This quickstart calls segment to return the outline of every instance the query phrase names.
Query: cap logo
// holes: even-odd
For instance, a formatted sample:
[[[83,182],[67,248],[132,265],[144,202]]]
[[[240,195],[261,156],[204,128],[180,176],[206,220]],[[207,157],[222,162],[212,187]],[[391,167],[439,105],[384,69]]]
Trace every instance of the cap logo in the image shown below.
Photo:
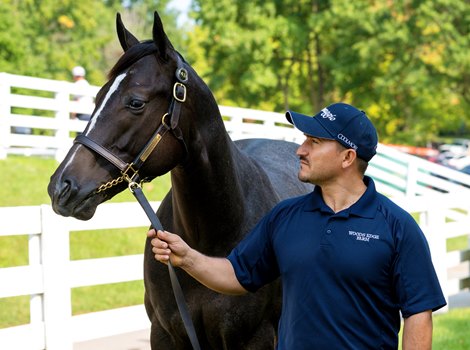
[[[344,135],[340,133],[340,134],[337,135],[337,138],[347,144],[348,146],[357,151],[358,148],[357,145],[356,145]]]
[[[321,111],[321,117],[327,119],[331,120],[329,121],[334,121],[336,116],[337,115],[332,114],[327,108],[323,108]]]

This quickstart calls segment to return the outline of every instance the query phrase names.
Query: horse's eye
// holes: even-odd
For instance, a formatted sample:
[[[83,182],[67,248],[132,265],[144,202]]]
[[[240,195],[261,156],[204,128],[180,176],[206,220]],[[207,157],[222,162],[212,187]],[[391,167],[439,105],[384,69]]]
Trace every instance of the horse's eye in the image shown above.
[[[145,102],[141,100],[136,99],[132,99],[128,104],[128,107],[134,110],[138,110],[142,109],[145,105]]]

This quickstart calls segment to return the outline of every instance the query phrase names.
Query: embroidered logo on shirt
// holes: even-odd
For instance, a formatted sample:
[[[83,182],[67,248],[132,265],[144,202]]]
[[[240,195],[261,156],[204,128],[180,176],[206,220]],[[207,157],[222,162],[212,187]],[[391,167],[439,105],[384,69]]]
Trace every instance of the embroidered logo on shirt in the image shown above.
[[[379,240],[380,238],[380,236],[376,234],[365,233],[353,231],[349,231],[349,235],[351,236],[355,236],[356,238],[356,240],[368,242],[371,240]]]

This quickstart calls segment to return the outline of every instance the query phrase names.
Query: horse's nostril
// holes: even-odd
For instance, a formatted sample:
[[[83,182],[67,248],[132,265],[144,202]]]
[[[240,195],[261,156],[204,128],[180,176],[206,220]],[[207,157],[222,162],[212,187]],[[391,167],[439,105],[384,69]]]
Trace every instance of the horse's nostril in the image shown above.
[[[66,204],[73,195],[75,193],[77,193],[77,187],[74,181],[70,179],[65,179],[58,187],[57,196],[58,202],[61,206],[62,205]]]
[[[68,198],[71,188],[71,183],[69,180],[65,180],[67,181],[64,181],[60,189],[59,188],[59,193],[58,197],[60,201],[61,200]]]

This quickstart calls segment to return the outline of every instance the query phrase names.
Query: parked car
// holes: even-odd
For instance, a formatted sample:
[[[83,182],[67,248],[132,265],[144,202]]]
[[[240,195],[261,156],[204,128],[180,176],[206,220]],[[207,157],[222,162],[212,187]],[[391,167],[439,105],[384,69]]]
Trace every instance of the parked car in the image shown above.
[[[469,175],[470,175],[470,165],[468,165],[466,166],[460,170],[460,171]]]
[[[464,168],[468,166],[470,166],[470,156],[468,155],[459,155],[451,158],[447,159],[447,165],[454,168],[458,170],[462,170]]]
[[[440,153],[452,154],[455,156],[463,155],[467,154],[470,149],[470,140],[468,139],[455,139],[450,143],[446,143],[439,146],[438,149]]]

